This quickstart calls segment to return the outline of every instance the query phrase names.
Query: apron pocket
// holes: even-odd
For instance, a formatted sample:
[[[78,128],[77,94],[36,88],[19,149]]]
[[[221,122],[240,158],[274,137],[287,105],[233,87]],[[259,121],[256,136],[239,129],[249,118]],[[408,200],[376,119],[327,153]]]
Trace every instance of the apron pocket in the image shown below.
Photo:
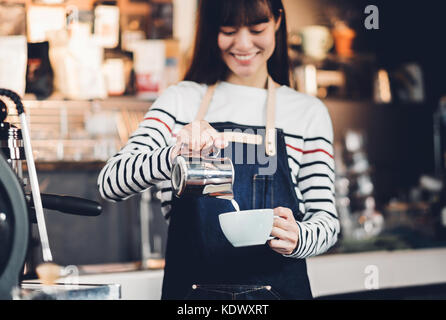
[[[273,175],[263,175],[255,174],[252,180],[253,186],[252,191],[253,189],[252,200],[252,209],[256,209],[273,208],[274,202],[274,184],[273,186],[274,179]]]
[[[204,285],[194,284],[185,298],[187,300],[280,300],[280,296],[273,290],[271,286],[265,285],[223,285]]]

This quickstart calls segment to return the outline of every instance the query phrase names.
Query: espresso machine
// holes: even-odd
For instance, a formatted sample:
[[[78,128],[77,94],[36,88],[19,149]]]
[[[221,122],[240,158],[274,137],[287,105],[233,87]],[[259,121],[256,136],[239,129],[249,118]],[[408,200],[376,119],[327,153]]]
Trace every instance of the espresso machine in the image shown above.
[[[45,194],[40,193],[32,151],[27,120],[22,102],[19,96],[12,91],[5,89],[0,89],[0,245],[0,300],[8,300],[13,298],[13,292],[23,287],[22,279],[25,264],[31,241],[31,225],[37,222],[44,263],[52,263],[53,259],[45,223],[44,208],[71,214],[86,216],[97,216],[103,211],[99,203],[85,199],[63,195]],[[8,114],[7,104],[1,98],[5,97],[15,104],[20,120],[20,128],[6,121]],[[84,288],[79,287],[75,290],[63,290],[63,297],[83,297],[79,290]],[[89,286],[88,290],[91,298],[92,290],[102,293],[106,290],[110,290],[111,286],[101,286],[93,287]],[[45,294],[44,299],[58,299],[62,294],[54,288],[51,295]],[[23,174],[25,170],[23,164],[26,164],[27,179]],[[31,192],[26,191],[30,186]]]

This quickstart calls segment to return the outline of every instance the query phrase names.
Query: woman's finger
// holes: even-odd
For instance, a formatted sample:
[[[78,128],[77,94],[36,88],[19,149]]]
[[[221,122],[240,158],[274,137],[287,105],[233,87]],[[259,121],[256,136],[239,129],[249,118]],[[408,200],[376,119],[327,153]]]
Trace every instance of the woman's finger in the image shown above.
[[[276,207],[278,208],[274,208],[274,215],[278,216],[285,219],[286,220],[294,220],[294,217],[292,212],[291,209],[283,207]]]
[[[190,141],[190,135],[188,130],[182,129],[177,135],[177,144],[182,144],[189,145]]]
[[[215,145],[214,141],[222,136],[222,135],[211,126],[206,121],[202,120],[203,121],[196,121],[192,122],[187,125],[178,133],[177,138],[177,144],[184,144],[188,147],[188,151],[191,151],[196,153],[210,151]]]
[[[207,152],[208,151],[212,149],[214,142],[214,138],[216,135],[213,131],[212,129],[206,129],[202,134],[202,139],[204,140],[204,144],[202,148],[202,150]]]
[[[221,149],[227,147],[228,143],[229,142],[225,141],[223,133],[219,132],[209,125],[209,128],[205,131],[211,136],[212,142],[208,145],[205,146],[210,148],[212,148],[210,147]]]
[[[194,151],[201,151],[206,145],[212,143],[208,140],[213,140],[211,134],[210,129],[214,129],[205,121],[196,121],[191,124],[191,135],[192,139],[191,148]]]
[[[298,239],[298,235],[297,230],[293,228],[290,226],[286,226],[286,228],[274,227],[272,229],[271,235],[280,239],[288,242],[294,245],[297,243]]]
[[[273,227],[271,231],[271,236],[278,238],[282,240],[286,240],[287,238],[287,231],[281,228],[277,227]]]
[[[225,139],[223,133],[219,133],[215,139],[214,140],[214,146],[220,149],[224,149],[225,148],[229,145],[229,141]]]
[[[188,132],[189,138],[189,149],[192,151],[200,151],[200,141],[202,129],[201,122],[199,121],[193,121],[185,127],[183,129]]]
[[[188,144],[189,146],[189,136],[187,132],[188,131],[180,131],[177,135],[177,140],[175,146],[172,151],[171,157],[174,158],[178,155],[187,153],[189,149]]]
[[[273,222],[273,226],[285,230],[292,230],[290,221],[286,220],[286,219],[279,216],[277,217],[279,218],[275,218]]]

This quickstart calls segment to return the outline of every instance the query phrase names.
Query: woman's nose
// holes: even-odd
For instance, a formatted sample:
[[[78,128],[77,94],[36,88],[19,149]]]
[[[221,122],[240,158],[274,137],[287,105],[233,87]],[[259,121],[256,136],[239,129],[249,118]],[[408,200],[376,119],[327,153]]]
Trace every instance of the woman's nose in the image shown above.
[[[252,41],[251,34],[248,29],[249,28],[241,28],[236,34],[235,41],[234,45],[235,49],[241,50],[246,50],[251,48],[252,46]]]

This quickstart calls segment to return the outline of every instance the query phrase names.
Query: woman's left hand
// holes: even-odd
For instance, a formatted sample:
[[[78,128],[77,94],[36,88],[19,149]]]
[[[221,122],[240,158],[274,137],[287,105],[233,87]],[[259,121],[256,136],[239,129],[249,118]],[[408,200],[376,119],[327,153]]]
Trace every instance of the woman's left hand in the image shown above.
[[[274,209],[274,215],[281,218],[275,218],[274,221],[271,236],[278,238],[279,239],[273,239],[268,241],[269,246],[275,251],[281,254],[291,254],[297,246],[299,240],[298,237],[298,232],[299,228],[292,212],[289,208],[279,207]]]

